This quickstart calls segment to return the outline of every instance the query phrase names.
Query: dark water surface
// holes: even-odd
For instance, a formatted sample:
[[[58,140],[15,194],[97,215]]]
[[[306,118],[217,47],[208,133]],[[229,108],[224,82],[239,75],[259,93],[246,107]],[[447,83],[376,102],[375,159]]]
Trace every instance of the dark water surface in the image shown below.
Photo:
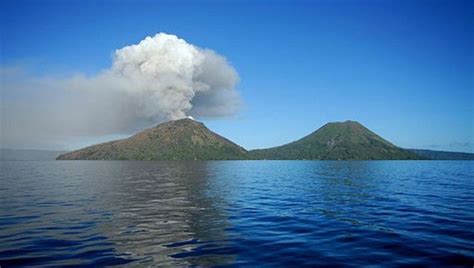
[[[472,267],[474,263],[474,161],[373,161],[369,162],[283,161],[168,162],[86,161],[47,161],[43,162],[0,162],[0,264],[2,268],[14,266],[110,265],[171,266],[204,265],[281,266],[315,266],[319,265],[344,266],[459,266]]]

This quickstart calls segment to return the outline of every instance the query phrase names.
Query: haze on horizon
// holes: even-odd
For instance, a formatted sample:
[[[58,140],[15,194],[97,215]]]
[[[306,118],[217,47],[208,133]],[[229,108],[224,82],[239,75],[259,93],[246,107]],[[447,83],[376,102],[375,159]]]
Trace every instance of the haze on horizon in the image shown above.
[[[227,2],[164,2],[56,1],[20,1],[0,3],[1,34],[0,38],[1,148],[70,150],[112,139],[120,138],[160,122],[192,116],[204,122],[214,131],[249,149],[276,146],[306,135],[329,121],[357,120],[400,147],[455,151],[474,152],[474,27],[471,17],[474,7],[471,1],[427,1],[385,2],[375,0],[334,2],[285,1]]]

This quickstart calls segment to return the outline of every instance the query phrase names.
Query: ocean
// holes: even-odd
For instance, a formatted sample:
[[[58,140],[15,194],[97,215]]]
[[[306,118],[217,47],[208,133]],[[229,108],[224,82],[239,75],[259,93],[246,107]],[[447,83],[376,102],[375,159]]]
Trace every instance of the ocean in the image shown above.
[[[220,161],[198,162],[82,161],[0,161],[0,264],[2,268],[20,266],[222,266],[335,266],[352,267],[423,266],[427,267],[454,266],[472,267],[474,263],[474,162],[470,161]]]

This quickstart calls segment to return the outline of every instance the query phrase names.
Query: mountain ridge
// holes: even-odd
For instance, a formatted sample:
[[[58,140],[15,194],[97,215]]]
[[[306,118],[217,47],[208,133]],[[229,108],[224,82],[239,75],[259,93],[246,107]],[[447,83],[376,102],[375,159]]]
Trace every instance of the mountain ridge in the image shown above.
[[[431,160],[474,160],[474,153],[461,152],[447,151],[432,150],[426,149],[406,149],[410,151],[411,151],[420,156]]]
[[[251,159],[271,159],[294,160],[301,159],[324,160],[393,160],[398,159],[417,160],[423,158],[411,152],[396,146],[376,134],[358,122],[356,121],[349,120],[342,122],[329,122],[310,134],[298,140],[282,145],[270,148],[253,150],[249,151]]]
[[[305,159],[312,160],[401,160],[446,159],[469,160],[474,159],[474,154],[411,149],[403,149],[384,139],[357,121],[348,120],[343,122],[329,122],[311,133],[295,141],[278,146],[264,149],[247,150],[224,137],[211,131],[201,122],[187,118],[165,122],[139,132],[125,139],[117,140],[94,145],[58,156],[56,160],[248,160],[301,160]]]
[[[235,160],[247,158],[247,150],[227,139],[211,131],[202,123],[188,118],[165,122],[139,132],[128,138],[119,140],[102,143],[61,155],[56,159],[61,160]]]

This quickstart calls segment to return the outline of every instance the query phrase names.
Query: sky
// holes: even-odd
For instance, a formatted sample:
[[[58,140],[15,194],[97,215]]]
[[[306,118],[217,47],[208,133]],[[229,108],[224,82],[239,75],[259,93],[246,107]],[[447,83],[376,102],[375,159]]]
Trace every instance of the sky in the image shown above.
[[[226,68],[235,70],[239,81],[228,85],[239,97],[239,110],[222,116],[204,115],[198,118],[212,130],[249,149],[277,146],[303,137],[328,122],[356,120],[384,138],[401,147],[474,152],[474,46],[474,1],[341,1],[75,1],[0,1],[0,27],[1,106],[18,108],[18,103],[43,102],[41,107],[47,107],[53,93],[43,93],[50,88],[41,84],[63,85],[79,76],[85,81],[74,84],[94,88],[104,70],[115,70],[115,51],[161,33],[174,35],[199,48],[201,54],[210,49]],[[132,129],[117,130],[91,135],[82,135],[45,142],[10,143],[2,137],[1,147],[26,147],[36,149],[77,149],[83,146],[131,134]],[[7,120],[19,120],[5,112],[2,116],[2,135],[6,135]],[[22,90],[11,89],[12,85],[21,85]],[[28,132],[28,124],[24,123],[22,132]],[[63,113],[59,108],[54,108],[56,113]]]

